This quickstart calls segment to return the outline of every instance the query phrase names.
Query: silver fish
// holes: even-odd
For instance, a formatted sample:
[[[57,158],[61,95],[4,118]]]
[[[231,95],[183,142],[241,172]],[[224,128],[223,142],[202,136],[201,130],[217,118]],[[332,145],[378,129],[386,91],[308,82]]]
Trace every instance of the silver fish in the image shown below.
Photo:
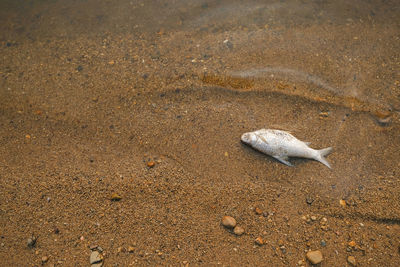
[[[291,157],[297,157],[313,159],[320,162],[330,168],[331,168],[330,163],[323,157],[331,153],[332,149],[331,147],[319,150],[312,149],[308,146],[310,143],[301,141],[289,133],[281,130],[265,129],[261,129],[256,131],[244,133],[241,137],[241,141],[264,153],[273,157],[283,163],[289,166],[294,166],[287,160]]]

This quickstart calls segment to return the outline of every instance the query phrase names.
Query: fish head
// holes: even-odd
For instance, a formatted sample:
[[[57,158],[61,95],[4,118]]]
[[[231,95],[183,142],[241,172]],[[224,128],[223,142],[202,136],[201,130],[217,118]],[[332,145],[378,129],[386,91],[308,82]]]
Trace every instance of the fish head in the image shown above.
[[[248,133],[244,133],[241,137],[241,141],[244,143],[249,144],[253,144],[257,139],[256,135],[252,132],[246,132]]]

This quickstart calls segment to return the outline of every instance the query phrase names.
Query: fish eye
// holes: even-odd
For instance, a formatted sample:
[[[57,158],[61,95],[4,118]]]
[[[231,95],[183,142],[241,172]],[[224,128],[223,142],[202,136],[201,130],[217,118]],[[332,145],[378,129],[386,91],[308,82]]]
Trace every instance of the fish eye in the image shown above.
[[[246,143],[249,143],[252,139],[252,135],[250,133],[246,133],[241,136],[241,140]]]
[[[241,139],[242,139],[243,142],[248,143],[249,142],[251,138],[250,139],[250,134],[248,133],[244,133],[246,134],[243,134]]]

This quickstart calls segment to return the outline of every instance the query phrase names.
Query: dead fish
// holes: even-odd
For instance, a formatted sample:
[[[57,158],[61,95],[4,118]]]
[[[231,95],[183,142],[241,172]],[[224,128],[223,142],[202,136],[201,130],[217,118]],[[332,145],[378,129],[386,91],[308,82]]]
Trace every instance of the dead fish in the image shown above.
[[[256,131],[244,133],[241,137],[241,141],[264,153],[273,157],[283,163],[289,166],[293,166],[288,160],[289,157],[297,157],[313,159],[320,162],[331,169],[330,163],[323,157],[333,152],[331,147],[319,150],[313,149],[308,146],[310,143],[301,141],[289,133],[281,130],[265,129],[261,129]]]

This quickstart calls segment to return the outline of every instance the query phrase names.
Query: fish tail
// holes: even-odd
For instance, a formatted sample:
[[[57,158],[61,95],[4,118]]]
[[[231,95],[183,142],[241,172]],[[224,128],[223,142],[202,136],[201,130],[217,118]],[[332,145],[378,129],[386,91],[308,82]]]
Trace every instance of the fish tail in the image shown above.
[[[330,164],[329,163],[325,158],[325,156],[329,155],[332,151],[332,147],[329,147],[324,149],[318,150],[317,151],[318,153],[316,159],[317,160],[329,168],[331,168]]]

